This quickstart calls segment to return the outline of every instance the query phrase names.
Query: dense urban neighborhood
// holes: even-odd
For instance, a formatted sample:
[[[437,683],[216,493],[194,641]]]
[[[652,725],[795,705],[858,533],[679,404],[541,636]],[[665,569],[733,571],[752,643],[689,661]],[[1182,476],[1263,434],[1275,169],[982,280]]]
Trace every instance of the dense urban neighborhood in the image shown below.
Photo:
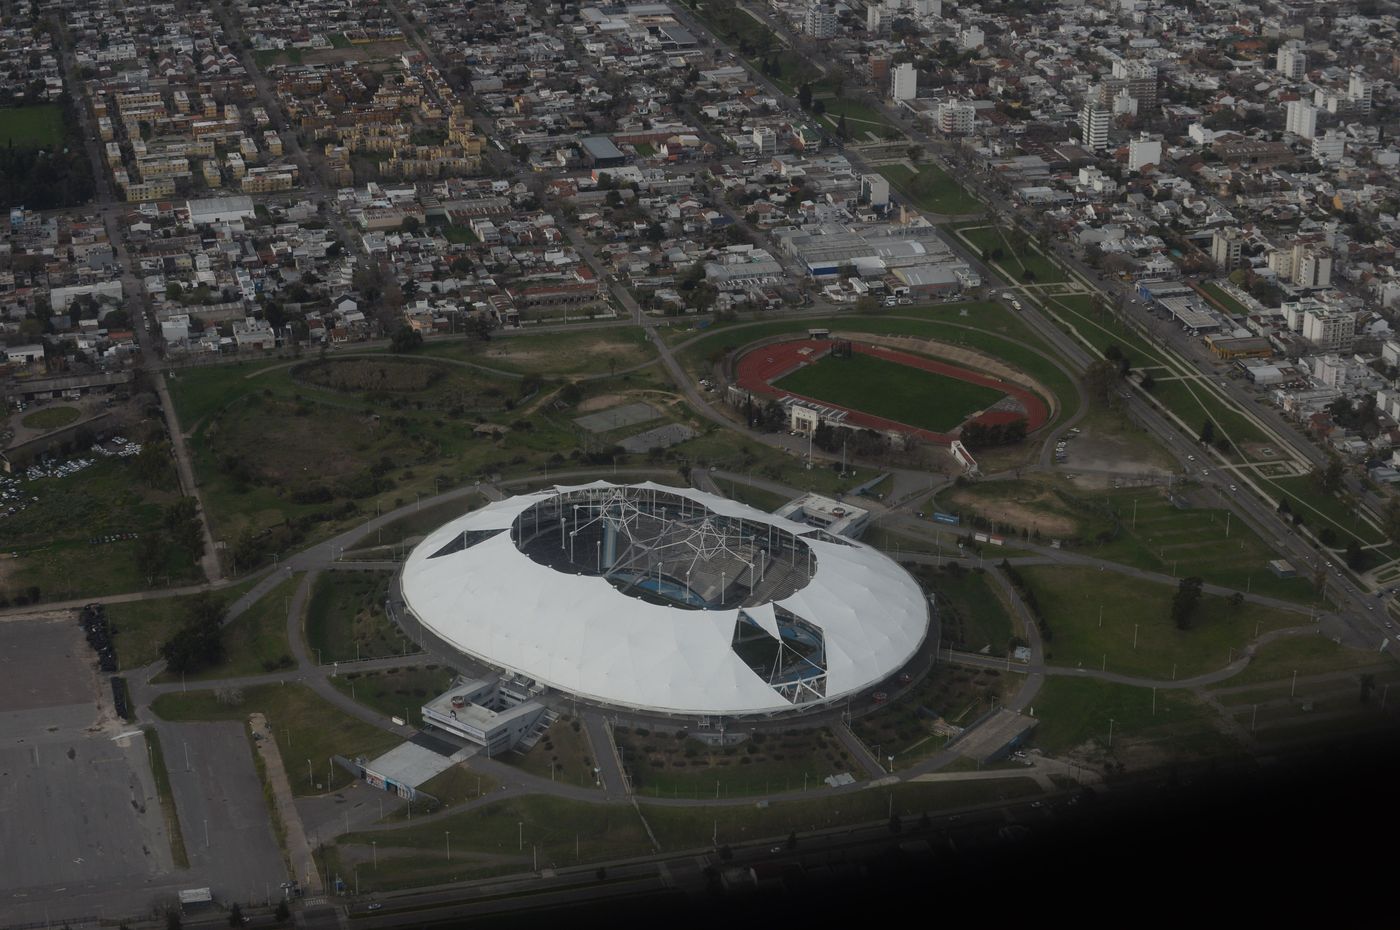
[[[538,0],[0,0],[0,813],[0,927],[427,926],[673,911],[828,918],[820,892],[845,885],[860,904],[945,876],[989,890],[1074,846],[1109,867],[1135,815],[1201,824],[1263,783],[1363,748],[1386,778],[1400,664],[1400,12],[1392,3],[1189,0],[711,0],[602,4]]]

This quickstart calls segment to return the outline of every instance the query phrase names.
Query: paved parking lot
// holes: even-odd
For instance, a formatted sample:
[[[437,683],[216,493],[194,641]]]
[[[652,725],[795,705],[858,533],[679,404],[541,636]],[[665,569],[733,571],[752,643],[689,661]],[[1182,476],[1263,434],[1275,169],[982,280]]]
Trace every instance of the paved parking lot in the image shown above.
[[[255,770],[245,724],[233,722],[162,724],[158,727],[191,868],[210,876],[209,883],[217,899],[227,901],[263,900],[269,888],[274,895],[280,883],[288,879],[287,870],[273,834],[261,784]]]
[[[139,736],[114,739],[127,728],[113,716],[106,678],[96,673],[94,657],[71,610],[0,623],[0,817],[4,840],[0,845],[0,915],[20,901],[49,895],[58,898],[116,884],[142,885],[171,869],[169,847],[146,756],[146,742]]]

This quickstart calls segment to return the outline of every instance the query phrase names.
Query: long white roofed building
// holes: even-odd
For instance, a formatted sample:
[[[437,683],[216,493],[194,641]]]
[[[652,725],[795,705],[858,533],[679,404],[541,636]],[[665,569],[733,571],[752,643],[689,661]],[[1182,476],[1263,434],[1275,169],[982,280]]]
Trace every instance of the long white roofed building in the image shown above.
[[[525,494],[489,504],[442,526],[423,540],[405,560],[401,588],[406,606],[424,626],[468,656],[586,700],[624,707],[684,715],[727,715],[773,713],[840,700],[883,680],[907,662],[924,642],[929,622],[929,605],[917,583],[896,563],[872,547],[702,491],[648,483],[623,485],[600,482]]]

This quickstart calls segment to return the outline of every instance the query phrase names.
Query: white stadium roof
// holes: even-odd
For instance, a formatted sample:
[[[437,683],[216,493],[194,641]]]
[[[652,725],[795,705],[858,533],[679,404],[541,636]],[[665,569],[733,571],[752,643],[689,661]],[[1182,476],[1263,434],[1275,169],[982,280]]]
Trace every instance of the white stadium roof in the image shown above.
[[[835,701],[885,679],[911,657],[926,636],[929,607],[917,583],[892,560],[868,546],[701,491],[647,483],[623,486],[599,482],[509,497],[453,520],[426,537],[405,560],[401,584],[406,605],[425,626],[469,656],[560,690],[609,704],[681,714],[743,714],[792,710],[797,705]]]

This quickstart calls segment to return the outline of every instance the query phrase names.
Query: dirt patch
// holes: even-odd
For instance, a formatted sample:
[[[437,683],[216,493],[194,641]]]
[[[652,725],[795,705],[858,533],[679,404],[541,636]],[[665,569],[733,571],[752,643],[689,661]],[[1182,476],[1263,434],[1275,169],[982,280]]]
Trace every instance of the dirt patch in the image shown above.
[[[408,42],[400,40],[376,41],[344,48],[331,48],[302,52],[302,62],[306,64],[321,63],[331,63],[353,61],[366,61],[396,57],[409,50]]]
[[[1079,523],[1071,517],[1040,508],[1037,504],[1059,503],[1048,491],[1016,500],[988,501],[964,492],[956,492],[949,497],[950,502],[965,510],[978,514],[995,523],[1003,523],[1032,530],[1038,530],[1044,535],[1055,537],[1072,537],[1079,529]]]
[[[618,394],[604,394],[582,400],[577,406],[578,413],[586,413],[604,409],[623,403],[628,399],[626,395]]]
[[[1109,474],[1095,476],[1079,486],[1090,487],[1109,487],[1116,478],[1134,480],[1160,479],[1173,472],[1156,455],[1144,454],[1140,446],[1129,438],[1111,434],[1098,434],[1086,429],[1083,434],[1070,441],[1067,446],[1067,459],[1063,467],[1071,471],[1082,469]]]
[[[356,392],[381,391],[401,393],[426,390],[444,376],[443,369],[434,365],[390,360],[347,359],[314,362],[296,367],[293,371],[293,376],[308,383],[335,390]]]
[[[1283,457],[1275,447],[1257,442],[1247,442],[1239,444],[1240,449],[1251,459],[1259,461],[1282,460]]]

